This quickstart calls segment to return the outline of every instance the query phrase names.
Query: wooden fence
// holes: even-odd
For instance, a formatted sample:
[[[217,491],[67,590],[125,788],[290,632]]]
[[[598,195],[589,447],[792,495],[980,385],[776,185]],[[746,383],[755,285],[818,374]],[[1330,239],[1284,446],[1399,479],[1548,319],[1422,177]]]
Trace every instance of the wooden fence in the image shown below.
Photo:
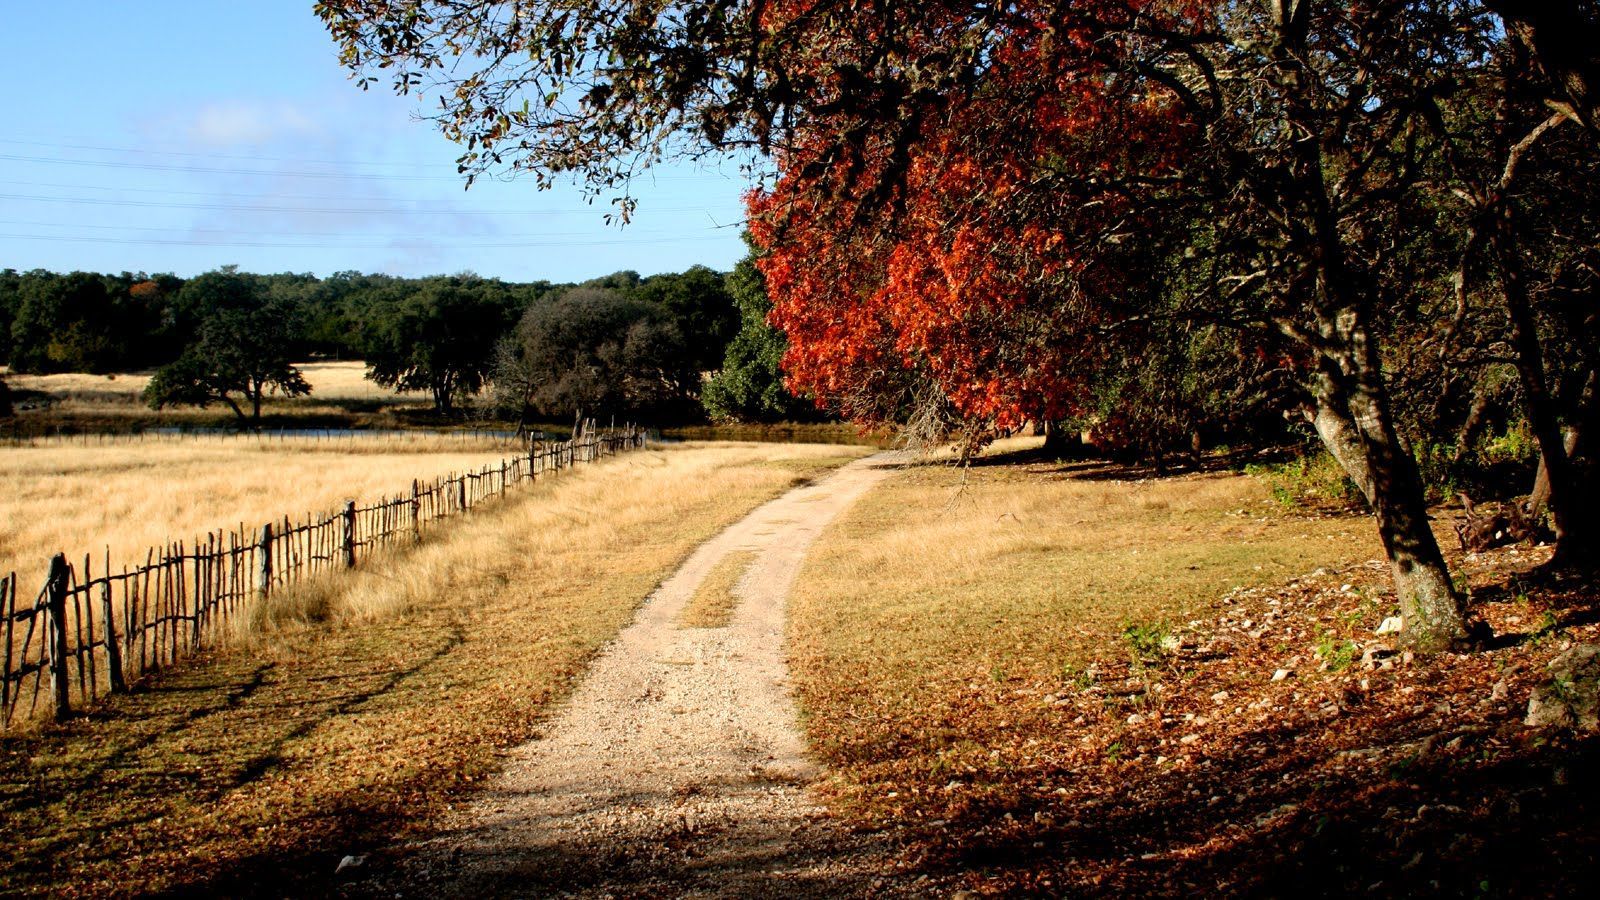
[[[5,655],[0,675],[0,729],[7,728],[21,709],[28,720],[39,710],[41,692],[48,689],[47,702],[58,720],[104,693],[125,691],[128,684],[215,641],[225,624],[272,593],[323,570],[351,567],[372,549],[400,541],[418,541],[424,524],[468,510],[526,480],[644,445],[644,434],[636,428],[597,431],[590,422],[564,442],[530,441],[526,452],[474,472],[413,482],[409,493],[364,506],[349,500],[341,510],[302,521],[269,522],[256,529],[213,533],[200,540],[149,549],[143,564],[113,572],[108,554],[97,575],[89,555],[77,566],[61,553],[52,559],[44,585],[31,603],[19,600],[16,573],[0,576],[0,644]]]

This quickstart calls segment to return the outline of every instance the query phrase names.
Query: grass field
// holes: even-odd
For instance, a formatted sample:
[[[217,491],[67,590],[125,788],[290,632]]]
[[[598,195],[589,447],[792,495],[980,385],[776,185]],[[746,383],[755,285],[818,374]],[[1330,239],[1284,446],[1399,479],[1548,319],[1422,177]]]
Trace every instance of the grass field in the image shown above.
[[[136,443],[86,446],[48,439],[21,446],[0,447],[0,572],[18,571],[20,588],[29,592],[42,584],[50,556],[59,551],[80,562],[85,553],[92,554],[98,571],[108,546],[114,566],[142,562],[149,547],[243,524],[254,530],[267,521],[332,510],[348,498],[371,499],[410,490],[411,480],[479,468],[510,453],[502,442],[448,437],[388,435],[325,441],[298,439],[264,441],[249,437],[152,438]]]
[[[16,393],[22,422],[35,419],[89,426],[123,427],[135,424],[186,426],[228,426],[237,419],[226,406],[218,405],[205,409],[178,407],[157,411],[146,406],[140,396],[152,375],[149,371],[103,375],[72,373],[44,375],[7,374],[6,381]],[[403,417],[426,411],[432,403],[424,394],[400,394],[365,379],[366,365],[359,361],[309,361],[296,364],[313,389],[310,395],[299,398],[268,397],[262,409],[265,420],[367,426],[394,425]]]
[[[1008,700],[1018,689],[1047,692],[1072,679],[1107,648],[1123,647],[1129,627],[1160,631],[1184,623],[1230,588],[1277,582],[1319,567],[1340,567],[1377,554],[1377,539],[1362,519],[1286,517],[1255,479],[1225,473],[1129,482],[1092,468],[1046,464],[976,465],[965,473],[945,466],[923,466],[874,490],[823,536],[801,574],[792,604],[791,632],[799,689],[810,716],[812,740],[827,758],[866,778],[877,764],[938,770],[948,753],[988,745],[989,730],[1037,717]],[[992,704],[993,715],[969,718],[974,702]]]
[[[172,892],[215,895],[325,893],[343,854],[382,853],[413,836],[500,764],[501,752],[535,735],[541,715],[566,692],[593,652],[622,626],[645,596],[693,547],[761,502],[860,454],[852,448],[768,445],[686,446],[630,454],[535,485],[437,532],[416,549],[376,558],[349,577],[330,580],[315,618],[288,618],[260,639],[178,668],[80,719],[33,736],[0,739],[1,893],[105,895]]]
[[[1371,519],[1357,513],[1286,509],[1265,480],[1222,472],[1154,479],[1120,467],[1046,462],[1022,454],[959,470],[921,466],[877,488],[823,535],[801,573],[790,609],[791,662],[809,741],[832,773],[825,789],[835,810],[858,828],[890,831],[904,848],[902,864],[946,890],[985,896],[1352,896],[1571,896],[1587,890],[1600,863],[1600,830],[1593,826],[1600,738],[1535,730],[1522,723],[1533,687],[1563,648],[1600,639],[1592,589],[1542,589],[1520,579],[1549,551],[1512,548],[1451,560],[1479,616],[1500,636],[1482,650],[1412,658],[1374,631],[1396,607]],[[1448,535],[1448,513],[1434,527]]]
[[[679,614],[679,626],[686,628],[722,628],[727,626],[739,601],[735,588],[757,557],[753,551],[736,551],[730,553],[714,567]]]

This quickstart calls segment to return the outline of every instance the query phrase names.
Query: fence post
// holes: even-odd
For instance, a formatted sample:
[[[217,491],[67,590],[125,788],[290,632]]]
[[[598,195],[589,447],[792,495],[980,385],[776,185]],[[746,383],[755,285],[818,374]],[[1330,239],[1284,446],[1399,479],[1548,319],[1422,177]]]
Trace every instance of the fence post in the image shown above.
[[[120,648],[114,622],[110,569],[108,565],[102,585],[101,605],[104,624],[104,637],[107,654],[110,688],[113,693],[121,693],[126,691]]]
[[[343,513],[343,548],[346,567],[354,567],[356,563],[356,505],[354,499],[346,501]]]
[[[69,566],[64,555],[59,553],[52,558],[47,585],[48,640],[51,676],[56,720],[61,721],[70,715],[69,689],[67,659],[66,597]]]
[[[457,483],[458,495],[458,502],[459,510],[463,512],[467,510],[467,493],[466,488],[467,480],[467,476],[464,472]]]
[[[528,459],[528,479],[533,481],[536,477],[535,458],[537,443],[530,438],[527,457]]]
[[[273,530],[271,522],[263,525],[260,535],[260,558],[258,588],[258,595],[263,599],[270,593],[273,576],[272,552]]]
[[[412,490],[410,503],[411,523],[413,538],[414,542],[420,542],[420,515],[419,482],[415,478],[412,484]]]
[[[203,553],[202,546],[196,538],[194,546],[193,580],[188,589],[193,601],[189,609],[193,616],[190,643],[190,652],[198,648],[202,635],[202,620],[204,612],[203,606],[205,598],[203,567]]]

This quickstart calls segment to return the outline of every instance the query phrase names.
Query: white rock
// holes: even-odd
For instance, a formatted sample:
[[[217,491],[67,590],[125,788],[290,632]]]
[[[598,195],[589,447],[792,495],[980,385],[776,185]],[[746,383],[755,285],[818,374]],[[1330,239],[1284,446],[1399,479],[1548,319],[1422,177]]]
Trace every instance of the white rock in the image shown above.
[[[1384,619],[1375,632],[1376,635],[1383,635],[1401,632],[1405,626],[1402,618],[1398,616],[1391,616]]]
[[[1282,681],[1289,677],[1292,673],[1292,670],[1288,669],[1277,669],[1270,680],[1274,682]]]
[[[335,875],[340,874],[352,869],[358,868],[364,865],[367,859],[367,854],[344,856],[338,864],[336,868]]]

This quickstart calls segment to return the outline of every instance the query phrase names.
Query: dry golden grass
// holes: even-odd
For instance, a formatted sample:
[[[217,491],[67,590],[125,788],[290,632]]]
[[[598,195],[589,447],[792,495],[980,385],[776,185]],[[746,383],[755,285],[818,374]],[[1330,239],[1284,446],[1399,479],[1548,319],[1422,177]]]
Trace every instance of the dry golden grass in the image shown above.
[[[315,361],[296,364],[312,387],[311,397],[336,400],[377,400],[392,401],[426,399],[422,395],[413,393],[408,395],[378,385],[366,378],[366,364],[360,361]]]
[[[716,564],[679,614],[678,625],[684,628],[721,628],[727,626],[739,600],[734,589],[756,557],[755,551],[739,551],[732,553]]]
[[[144,420],[154,418],[175,424],[225,424],[235,418],[224,405],[203,410],[190,407],[170,408],[157,414],[145,405],[140,395],[152,376],[151,371],[100,375],[69,373],[42,375],[7,375],[7,383],[16,391],[45,393],[51,400],[50,416],[111,422],[126,419]],[[309,396],[292,399],[269,395],[263,406],[263,415],[334,419],[386,408],[430,406],[431,401],[423,394],[400,394],[365,379],[366,366],[362,361],[311,361],[296,364],[313,389]]]
[[[140,403],[140,395],[149,382],[152,372],[145,371],[102,375],[83,373],[65,373],[41,375],[14,374],[7,376],[8,383],[17,390],[42,392],[62,399],[95,400],[118,403]],[[397,400],[406,396],[365,379],[366,367],[362,361],[311,361],[295,363],[312,388],[312,398],[343,400]]]
[[[1122,480],[1114,470],[1046,463],[976,465],[966,473],[936,465],[917,466],[873,491],[824,535],[802,571],[791,604],[790,634],[796,679],[813,744],[854,783],[869,781],[874,765],[937,769],[943,752],[958,744],[982,742],[989,730],[1023,728],[1008,697],[1023,689],[1053,690],[1098,653],[1116,652],[1127,626],[1183,622],[1231,587],[1274,582],[1323,566],[1334,567],[1379,555],[1376,537],[1364,519],[1287,516],[1258,480],[1231,474],[1200,474],[1149,480]],[[973,719],[973,705],[994,709],[993,721]]]
[[[50,556],[61,551],[78,562],[88,552],[99,570],[108,546],[114,566],[143,561],[146,549],[170,541],[189,540],[212,529],[257,528],[267,521],[333,510],[347,498],[367,500],[408,491],[412,480],[479,468],[510,453],[499,442],[450,436],[387,435],[322,441],[308,439],[264,440],[251,437],[175,438],[83,446],[68,441],[46,440],[0,450],[0,572],[17,571],[24,592],[42,584]]]
[[[373,558],[354,573],[321,583],[318,594],[277,608],[260,637],[155,679],[142,691],[111,700],[88,717],[32,736],[0,739],[0,815],[9,827],[0,862],[0,893],[107,895],[174,892],[190,894],[325,894],[335,890],[332,874],[342,855],[378,852],[368,867],[381,870],[385,849],[412,836],[497,766],[505,749],[532,738],[549,707],[566,693],[591,655],[627,621],[643,598],[698,544],[763,501],[851,457],[840,448],[769,445],[684,446],[629,454],[539,483],[431,533],[418,548]]]
[[[12,374],[6,376],[8,383],[14,390],[43,393],[62,400],[74,399],[80,401],[124,404],[138,402],[138,397],[150,380],[150,372],[100,375],[81,373],[66,373],[42,375]]]

